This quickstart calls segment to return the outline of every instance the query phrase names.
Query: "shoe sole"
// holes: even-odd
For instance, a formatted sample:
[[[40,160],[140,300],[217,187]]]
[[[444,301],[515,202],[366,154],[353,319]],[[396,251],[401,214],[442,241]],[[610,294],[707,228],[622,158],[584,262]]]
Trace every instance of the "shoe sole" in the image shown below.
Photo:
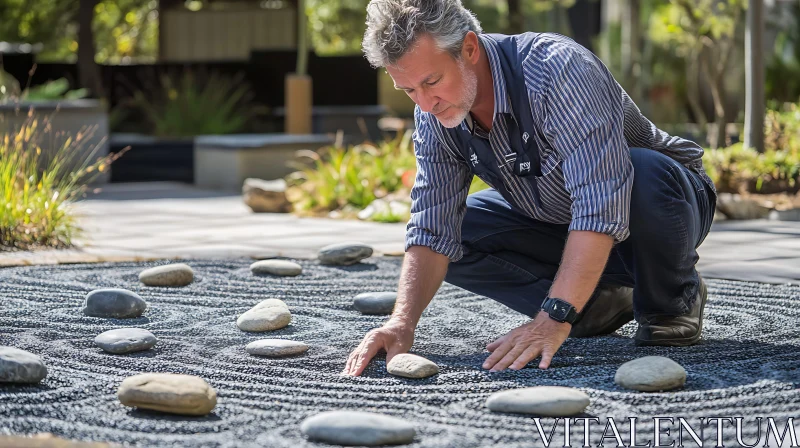
[[[701,281],[700,286],[702,289],[702,293],[699,298],[701,300],[701,304],[699,324],[699,329],[696,335],[689,338],[675,339],[668,339],[657,341],[640,340],[635,338],[635,342],[636,346],[690,346],[696,344],[700,339],[702,334],[704,309],[707,299],[707,288],[705,282]]]

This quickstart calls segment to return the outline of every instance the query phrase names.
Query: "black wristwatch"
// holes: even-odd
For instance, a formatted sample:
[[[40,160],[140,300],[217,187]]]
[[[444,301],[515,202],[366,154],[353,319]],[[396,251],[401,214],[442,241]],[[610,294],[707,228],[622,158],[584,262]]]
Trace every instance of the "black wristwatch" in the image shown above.
[[[561,299],[551,297],[547,297],[543,303],[541,309],[547,313],[553,319],[559,322],[567,322],[572,324],[578,319],[578,313],[573,305]]]

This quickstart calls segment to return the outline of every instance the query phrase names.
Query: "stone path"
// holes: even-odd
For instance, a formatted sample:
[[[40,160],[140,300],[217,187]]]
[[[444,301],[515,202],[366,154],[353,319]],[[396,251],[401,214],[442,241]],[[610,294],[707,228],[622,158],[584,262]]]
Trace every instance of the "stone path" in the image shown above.
[[[170,258],[224,258],[247,257],[257,258],[278,255],[301,258],[313,258],[319,249],[326,245],[346,241],[360,241],[375,247],[376,255],[402,254],[405,224],[385,224],[347,220],[301,218],[288,214],[253,214],[243,203],[240,196],[199,189],[185,184],[156,182],[135,184],[109,184],[102,191],[77,204],[87,236],[78,250],[7,253],[0,253],[0,267],[33,264],[51,264],[108,261],[141,261]],[[800,282],[800,222],[762,221],[724,221],[715,223],[710,234],[700,249],[699,270],[707,277],[775,283]]]

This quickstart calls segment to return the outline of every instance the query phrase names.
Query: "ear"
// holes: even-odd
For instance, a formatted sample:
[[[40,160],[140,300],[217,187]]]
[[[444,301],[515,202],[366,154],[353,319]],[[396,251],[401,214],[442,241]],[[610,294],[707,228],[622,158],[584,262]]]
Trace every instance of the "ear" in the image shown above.
[[[472,31],[468,31],[464,39],[462,46],[461,55],[464,60],[472,64],[476,64],[479,58],[480,54],[480,50],[479,39],[476,33]]]

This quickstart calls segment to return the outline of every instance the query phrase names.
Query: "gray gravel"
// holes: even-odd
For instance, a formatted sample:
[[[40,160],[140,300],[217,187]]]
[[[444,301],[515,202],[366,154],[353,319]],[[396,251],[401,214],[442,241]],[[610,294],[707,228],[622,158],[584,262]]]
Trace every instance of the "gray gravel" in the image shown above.
[[[73,439],[116,442],[135,446],[184,447],[326,447],[306,440],[300,431],[301,421],[322,411],[342,409],[376,412],[404,418],[416,427],[415,447],[521,447],[542,446],[531,416],[491,413],[483,404],[491,393],[508,388],[547,385],[578,387],[592,398],[584,416],[613,417],[627,441],[627,417],[680,416],[695,422],[701,417],[745,416],[745,434],[755,435],[754,415],[774,417],[782,430],[787,417],[800,415],[800,287],[708,280],[710,296],[706,311],[704,339],[700,345],[686,348],[634,347],[631,337],[636,327],[630,322],[615,336],[567,341],[546,371],[533,368],[495,373],[482,370],[486,345],[527,319],[495,302],[445,284],[423,317],[412,351],[440,365],[440,374],[420,381],[387,375],[383,354],[371,363],[361,378],[340,377],[347,355],[369,329],[379,326],[388,317],[363,315],[351,308],[355,294],[396,288],[400,260],[374,259],[349,267],[321,266],[317,261],[299,260],[305,272],[301,278],[254,277],[249,270],[252,259],[227,261],[192,260],[196,281],[184,288],[145,287],[138,282],[138,272],[156,263],[131,263],[0,268],[0,345],[13,346],[42,356],[50,374],[39,385],[0,385],[0,433],[20,434],[46,432]],[[125,408],[116,399],[116,389],[125,377],[144,372],[168,372],[202,376],[218,393],[218,405],[209,417],[179,417]],[[303,356],[280,359],[252,357],[243,350],[245,345],[266,335],[238,330],[235,318],[261,300],[273,297],[286,301],[293,315],[291,324],[266,336],[304,341],[311,347]],[[647,355],[666,355],[686,368],[688,378],[684,389],[663,393],[630,392],[614,384],[615,369],[628,360]],[[150,305],[143,316],[131,319],[109,319],[84,316],[80,308],[87,292],[102,287],[126,288],[141,295]],[[93,343],[94,336],[109,329],[134,326],[152,331],[161,342],[149,351],[120,356],[105,353]],[[652,437],[652,423],[644,423],[636,440],[642,444]],[[581,445],[582,426],[572,430],[572,446]],[[603,422],[592,440],[595,446],[602,433]],[[726,440],[735,441],[734,431],[726,431]],[[553,420],[545,419],[546,431]]]

